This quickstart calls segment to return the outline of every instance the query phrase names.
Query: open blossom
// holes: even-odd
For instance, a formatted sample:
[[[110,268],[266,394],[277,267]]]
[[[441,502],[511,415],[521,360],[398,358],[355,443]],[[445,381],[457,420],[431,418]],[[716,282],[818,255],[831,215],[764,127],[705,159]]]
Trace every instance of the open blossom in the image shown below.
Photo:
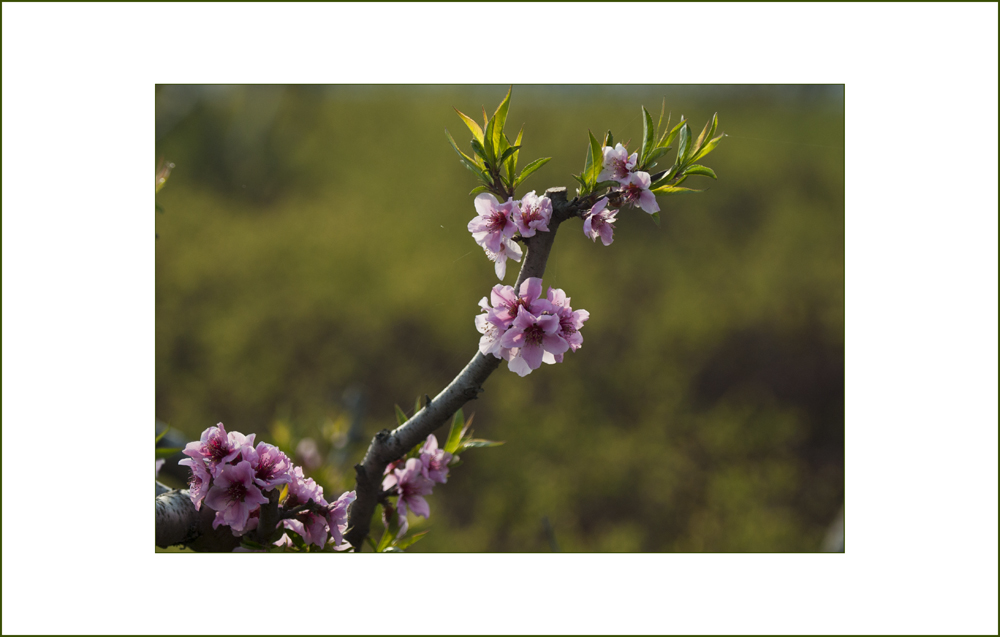
[[[509,350],[500,346],[500,339],[506,328],[498,326],[489,320],[489,313],[490,309],[485,296],[480,300],[480,307],[487,313],[480,313],[475,318],[475,324],[478,331],[483,335],[480,340],[479,349],[484,356],[491,354],[498,358],[509,359]]]
[[[614,222],[616,221],[617,210],[612,210],[606,209],[609,200],[605,197],[597,201],[593,207],[584,222],[583,229],[585,235],[595,241],[600,236],[602,242],[605,246],[609,246],[613,241]]]
[[[571,351],[575,351],[582,346],[583,338],[580,332],[584,322],[588,320],[590,315],[587,310],[573,310],[570,304],[571,299],[565,295],[564,290],[549,287],[547,297],[560,321],[560,327],[558,335],[566,341]],[[563,354],[551,354],[547,352],[543,362],[551,364],[563,361]]]
[[[651,181],[649,173],[640,171],[631,174],[627,180],[621,182],[626,203],[639,207],[646,212],[651,214],[660,211],[655,196],[649,189]]]
[[[520,263],[522,251],[519,245],[511,239],[504,239],[501,243],[498,251],[494,251],[484,245],[484,249],[488,258],[495,263],[495,272],[499,279],[503,281],[506,271],[506,260],[510,258]]]
[[[249,462],[244,460],[235,465],[225,465],[215,477],[214,483],[203,502],[218,513],[213,527],[217,528],[221,523],[230,526],[234,532],[241,533],[245,530],[251,511],[257,509],[268,500],[254,483],[254,472]]]
[[[239,432],[227,433],[221,421],[217,426],[208,428],[202,433],[200,441],[189,443],[182,452],[193,458],[205,458],[209,463],[209,469],[212,476],[217,476],[222,466],[236,459],[244,446],[252,447],[256,435],[245,436]]]
[[[321,548],[327,543],[329,531],[326,518],[322,515],[311,511],[307,511],[298,514],[296,518],[282,520],[282,524],[285,528],[295,532],[308,544],[313,544]]]
[[[306,478],[300,466],[294,466],[289,472],[290,480],[288,484],[288,492],[284,502],[284,508],[292,508],[299,505],[308,503],[310,499],[315,503],[325,507],[328,505],[323,496],[323,488],[319,485],[311,478]]]
[[[323,496],[323,488],[311,478],[306,478],[301,467],[295,465],[289,473],[288,493],[283,504],[284,508],[289,509],[307,503],[311,500],[324,509],[329,506]],[[294,518],[282,520],[283,526],[301,536],[305,542],[321,547],[326,544],[329,532],[326,516],[312,511],[305,511],[300,513]]]
[[[530,277],[524,280],[517,295],[512,286],[495,285],[491,292],[491,300],[493,309],[488,312],[488,319],[502,329],[508,328],[516,318],[520,307],[526,308],[530,313],[538,315],[551,309],[547,300],[540,298],[542,291],[542,279],[537,277]]]
[[[626,180],[635,168],[638,156],[634,152],[630,157],[626,149],[619,143],[613,148],[605,146],[603,150],[603,168],[597,179],[599,181],[616,180],[620,182]]]
[[[211,485],[211,481],[212,477],[203,459],[201,458],[186,458],[179,461],[178,464],[190,467],[192,474],[189,480],[189,495],[195,506],[195,510],[200,510],[201,504],[208,492]]]
[[[558,335],[560,328],[560,321],[558,316],[546,314],[537,317],[529,312],[523,307],[519,307],[517,317],[511,326],[501,339],[501,346],[519,349],[518,353],[508,361],[508,368],[523,377],[541,365],[546,351],[554,356],[562,354],[569,349],[568,343]]]
[[[287,456],[276,447],[267,443],[261,442],[254,448],[247,449],[242,456],[250,462],[255,472],[254,479],[257,485],[268,490],[280,485],[286,484],[292,480],[289,474],[292,465]]]
[[[523,237],[531,237],[539,230],[549,232],[548,223],[551,219],[552,211],[552,204],[550,199],[544,195],[540,197],[536,196],[535,191],[531,191],[522,197],[519,207],[512,213],[512,218],[518,230]]]
[[[349,491],[341,495],[331,506],[326,516],[332,538],[336,547],[346,548],[350,545],[343,542],[343,535],[347,527],[348,509],[350,505],[356,498],[356,491]]]
[[[437,483],[446,483],[448,472],[448,465],[452,458],[452,454],[444,451],[438,447],[438,441],[434,435],[430,434],[422,447],[420,451],[420,459],[422,467],[421,471],[423,476]]]
[[[432,492],[434,482],[422,475],[422,462],[416,458],[410,458],[403,469],[397,468],[383,479],[382,486],[384,490],[396,486],[399,497],[397,507],[400,528],[399,535],[404,534],[408,527],[406,516],[408,511],[425,518],[429,517],[429,505],[423,496],[428,495]]]
[[[485,248],[488,253],[500,254],[503,241],[512,237],[517,229],[510,216],[518,208],[511,198],[501,205],[492,194],[482,193],[475,198],[474,204],[479,215],[471,220],[468,225],[468,229],[477,243]]]

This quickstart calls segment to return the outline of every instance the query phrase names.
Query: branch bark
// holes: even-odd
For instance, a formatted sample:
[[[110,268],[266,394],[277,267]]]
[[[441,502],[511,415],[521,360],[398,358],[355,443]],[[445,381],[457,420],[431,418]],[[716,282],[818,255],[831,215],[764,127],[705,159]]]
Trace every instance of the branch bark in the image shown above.
[[[371,519],[382,494],[381,485],[385,468],[391,462],[402,458],[407,452],[448,421],[459,408],[483,391],[482,385],[502,361],[494,356],[485,356],[478,352],[452,382],[409,420],[393,431],[381,430],[373,439],[362,462],[356,465],[356,499],[350,507],[345,537],[358,552],[369,533]],[[567,201],[565,188],[551,188],[545,193],[552,202],[553,210],[548,232],[538,232],[533,236],[523,240],[527,250],[514,287],[517,291],[525,279],[532,277],[542,278],[557,229],[562,222],[592,207],[594,196]]]

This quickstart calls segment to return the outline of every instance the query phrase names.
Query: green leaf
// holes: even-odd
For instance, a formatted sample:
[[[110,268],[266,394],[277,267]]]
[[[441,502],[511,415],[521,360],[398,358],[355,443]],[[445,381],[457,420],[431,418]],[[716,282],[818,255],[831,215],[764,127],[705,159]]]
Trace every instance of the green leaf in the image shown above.
[[[589,130],[588,132],[590,139],[590,173],[586,176],[592,187],[597,184],[597,178],[603,167],[603,152],[601,144]]]
[[[399,405],[395,405],[395,414],[399,425],[405,424],[408,420],[408,418],[403,410],[401,409]]]
[[[481,143],[474,139],[471,143],[475,155],[486,161],[487,156],[486,152]]]
[[[650,167],[650,164],[660,157],[668,153],[671,147],[668,146],[664,147],[658,147],[651,150],[646,160],[646,168]]]
[[[643,124],[643,139],[639,156],[639,167],[645,168],[647,160],[647,155],[652,151],[654,142],[655,131],[651,117],[648,111],[642,106],[642,111],[644,119]]]
[[[697,161],[712,151],[718,144],[725,135],[720,135],[707,143],[702,147],[695,156],[691,158],[691,161]]]
[[[515,141],[514,146],[516,149],[506,164],[507,180],[512,186],[516,186],[516,181],[515,172],[519,154],[519,149],[521,145],[523,133],[523,124]]]
[[[712,120],[709,120],[704,127],[701,133],[700,133],[692,147],[694,153],[702,147],[702,145],[711,138],[710,130],[712,126]]]
[[[487,125],[484,134],[484,149],[486,153],[486,160],[487,166],[493,166],[496,155],[496,145],[494,141],[495,119],[491,119]]]
[[[447,139],[448,139],[454,150],[458,153],[460,157],[475,165],[476,162],[470,157],[460,150],[452,136],[451,136],[449,131],[445,129]]]
[[[608,180],[606,181],[600,182],[596,184],[594,189],[595,191],[600,190],[604,188],[613,187],[620,185],[618,181],[614,180]]]
[[[663,122],[663,115],[665,111],[665,96],[662,100],[661,108],[661,112],[657,124],[657,130],[661,130]],[[667,126],[669,127],[669,117]]]
[[[403,539],[395,544],[395,547],[401,550],[405,549],[411,546],[428,534],[430,530],[417,533]]]
[[[366,540],[369,544],[373,550],[377,552],[377,545],[375,541],[369,536],[368,537],[367,535]]]
[[[611,131],[608,130],[605,137],[604,146],[609,147],[614,147],[614,139]]]
[[[703,190],[685,188],[669,185],[665,185],[650,191],[656,194],[677,194],[684,193],[703,192]]]
[[[461,442],[458,451],[461,452],[467,449],[474,448],[484,448],[500,446],[505,443],[502,441],[492,441],[480,439],[466,439]]]
[[[655,212],[650,215],[656,226],[659,227],[660,225],[660,216],[659,212]]]
[[[388,526],[384,530],[380,540],[374,550],[379,553],[384,552],[390,545],[392,541],[393,537]],[[392,527],[392,524],[388,525]],[[396,515],[393,516],[395,519]]]
[[[501,139],[506,121],[512,89],[511,85],[506,95],[494,114],[493,119],[495,125],[492,132],[494,148],[499,149]]]
[[[486,192],[490,191],[489,190],[486,186],[477,186],[470,191],[469,195],[477,195]]]
[[[509,147],[504,150],[497,163],[502,165],[508,158],[509,158],[515,154],[518,151],[519,145],[514,147]]]
[[[686,121],[682,118],[680,122],[672,129],[668,132],[665,128],[663,136],[658,144],[661,147],[668,147],[672,143],[679,133],[685,122]],[[667,126],[669,127],[669,115]]]
[[[166,458],[171,456],[182,451],[182,448],[155,448],[155,458],[157,459]]]
[[[578,194],[582,196],[588,194],[590,191],[589,187],[585,179],[578,175],[571,175],[582,187],[578,190]]]
[[[701,175],[708,176],[714,179],[717,179],[715,172],[710,168],[696,164],[692,164],[685,168],[683,172],[684,175]]]
[[[167,425],[163,431],[159,434],[157,435],[155,439],[155,443],[159,443],[165,436],[170,429],[170,425]]]
[[[464,421],[464,414],[461,408],[453,416],[451,427],[449,431],[448,437],[444,446],[444,451],[450,453],[454,453],[457,448],[461,438]]]
[[[481,144],[483,140],[483,130],[476,122],[460,111],[455,107],[456,112],[465,123],[472,133],[477,141]]]
[[[515,180],[515,187],[526,179],[530,175],[552,159],[550,157],[536,159],[528,164],[527,164]]]
[[[678,152],[675,165],[682,165],[690,148],[690,129],[685,121],[682,125],[680,130]]]

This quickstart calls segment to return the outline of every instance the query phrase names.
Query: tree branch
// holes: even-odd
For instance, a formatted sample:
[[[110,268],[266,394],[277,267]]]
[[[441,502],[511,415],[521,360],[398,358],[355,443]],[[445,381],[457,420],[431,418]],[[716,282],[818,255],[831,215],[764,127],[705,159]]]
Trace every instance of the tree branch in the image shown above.
[[[478,352],[451,383],[405,423],[393,431],[381,430],[373,439],[362,462],[356,465],[356,499],[350,506],[346,539],[358,552],[369,533],[371,519],[382,492],[381,485],[385,468],[388,464],[403,457],[407,452],[448,421],[460,407],[483,391],[481,386],[493,371],[499,367],[501,360],[493,356],[485,356]],[[567,201],[565,188],[551,188],[544,193],[552,201],[553,211],[548,232],[539,232],[523,241],[527,249],[514,289],[518,290],[525,279],[532,277],[542,278],[558,226],[564,221],[579,214],[593,205],[592,197]]]

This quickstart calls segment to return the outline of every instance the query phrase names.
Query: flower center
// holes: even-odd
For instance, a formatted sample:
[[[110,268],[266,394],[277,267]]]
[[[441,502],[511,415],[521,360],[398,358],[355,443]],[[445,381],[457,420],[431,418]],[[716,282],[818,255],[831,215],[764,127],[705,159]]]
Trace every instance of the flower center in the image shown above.
[[[540,346],[544,336],[544,330],[537,323],[530,326],[524,330],[525,342],[525,346]]]
[[[227,496],[231,502],[241,502],[245,499],[247,492],[246,486],[241,482],[235,482],[230,484],[227,490]]]

